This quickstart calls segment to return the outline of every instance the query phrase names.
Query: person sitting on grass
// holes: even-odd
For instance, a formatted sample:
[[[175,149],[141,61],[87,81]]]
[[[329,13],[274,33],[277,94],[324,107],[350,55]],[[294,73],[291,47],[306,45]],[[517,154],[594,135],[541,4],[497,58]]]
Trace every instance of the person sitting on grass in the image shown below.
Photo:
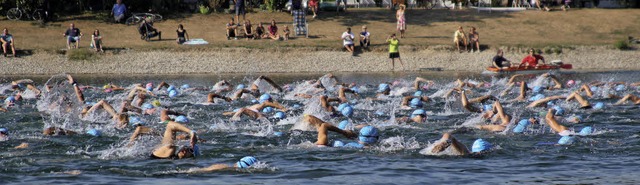
[[[272,19],[271,24],[268,28],[268,37],[274,40],[278,40],[280,39],[280,35],[278,33],[278,28],[274,19],[273,21]]]
[[[504,50],[499,49],[497,52],[496,56],[494,56],[493,61],[493,66],[499,69],[508,69],[511,65],[511,61],[508,60],[503,57],[504,52],[502,51]]]
[[[352,56],[354,53],[354,45],[353,40],[354,42],[355,37],[351,31],[351,29],[349,26],[346,31],[341,35],[341,39],[343,40],[343,45],[346,49],[348,51],[352,53]]]
[[[4,28],[2,35],[0,35],[0,41],[2,44],[3,53],[4,57],[6,57],[8,48],[10,47],[14,58],[15,56],[16,58],[16,53],[15,49],[14,40],[13,36],[10,34],[7,28]]]
[[[189,40],[189,36],[186,30],[184,29],[182,24],[179,24],[178,27],[177,31],[176,29],[177,35],[177,42],[178,44],[182,44]]]
[[[284,36],[284,40],[289,40],[290,32],[288,25],[285,25],[284,29],[283,30]]]
[[[237,40],[237,26],[234,22],[234,20],[232,17],[229,22],[229,23],[226,24],[226,32],[227,40],[231,40],[229,39],[234,38],[234,40]]]
[[[475,47],[477,52],[480,52],[479,34],[478,32],[477,32],[475,27],[471,27],[471,30],[469,34],[468,35],[468,39],[471,50],[471,52],[474,52],[474,45]]]
[[[250,20],[245,20],[244,26],[245,34],[247,40],[252,39],[256,39],[255,35],[253,31],[253,28],[251,24]]]
[[[74,48],[78,48],[80,39],[83,35],[78,28],[75,27],[74,23],[71,23],[70,26],[63,35],[64,36],[67,38],[67,48],[70,49],[71,49],[71,43],[75,43],[75,44]]]
[[[363,26],[362,27],[362,32],[360,32],[360,46],[363,48],[368,48],[370,45],[370,32],[367,31],[367,26],[365,25]]]
[[[257,28],[256,26],[255,35],[255,39],[264,39],[269,37],[267,36],[269,35],[265,34],[265,29],[262,24],[263,23],[259,22]]]
[[[457,31],[455,31],[454,36],[454,43],[455,43],[458,50],[461,54],[463,51],[463,50],[460,49],[460,46],[464,46],[464,51],[466,51],[467,51],[467,37],[464,31],[462,26],[459,26]]]
[[[157,29],[153,27],[153,23],[144,19],[143,18],[142,22],[139,27],[139,32],[141,35],[143,40],[148,40],[148,39],[153,37],[158,36],[158,40],[161,40],[161,32],[157,30]]]
[[[91,46],[94,48],[96,52],[104,52],[103,48],[102,47],[102,38],[99,30],[97,28],[92,35]]]
[[[540,60],[542,61],[542,64],[546,64],[544,59],[541,55],[535,54],[535,52],[533,48],[532,48],[528,51],[529,55],[528,55],[524,58],[519,66],[520,67],[524,66],[525,67],[534,67],[536,68],[540,66],[541,65],[537,62]]]

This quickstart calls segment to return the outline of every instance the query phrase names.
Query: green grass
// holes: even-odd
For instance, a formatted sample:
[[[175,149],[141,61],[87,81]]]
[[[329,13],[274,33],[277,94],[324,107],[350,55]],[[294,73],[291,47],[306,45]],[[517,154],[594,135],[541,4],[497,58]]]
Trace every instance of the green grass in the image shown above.
[[[66,54],[68,59],[70,60],[77,61],[87,61],[96,60],[98,59],[98,55],[93,50],[85,49],[75,49],[71,50],[68,50]]]
[[[630,46],[626,40],[619,40],[614,43],[614,47],[617,49],[621,50],[625,50],[630,49]]]

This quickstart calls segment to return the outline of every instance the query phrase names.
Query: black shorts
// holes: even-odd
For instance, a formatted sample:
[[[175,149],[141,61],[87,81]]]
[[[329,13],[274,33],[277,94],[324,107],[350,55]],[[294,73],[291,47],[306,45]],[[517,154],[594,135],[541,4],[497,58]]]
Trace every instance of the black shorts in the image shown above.
[[[399,52],[395,52],[393,53],[389,53],[389,58],[393,59],[396,58],[400,58],[400,56]]]

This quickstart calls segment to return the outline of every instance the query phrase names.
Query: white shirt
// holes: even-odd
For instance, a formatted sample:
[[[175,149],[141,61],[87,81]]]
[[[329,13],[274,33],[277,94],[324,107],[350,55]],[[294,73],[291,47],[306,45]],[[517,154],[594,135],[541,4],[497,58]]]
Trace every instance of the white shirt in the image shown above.
[[[355,37],[352,33],[345,32],[343,33],[341,38],[343,39],[343,45],[353,44],[353,41]]]

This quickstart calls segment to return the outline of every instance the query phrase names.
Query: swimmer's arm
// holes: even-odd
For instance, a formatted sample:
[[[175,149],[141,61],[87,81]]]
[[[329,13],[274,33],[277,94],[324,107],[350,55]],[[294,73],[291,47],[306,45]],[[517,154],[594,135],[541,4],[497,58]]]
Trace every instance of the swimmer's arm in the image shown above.
[[[80,102],[84,103],[85,101],[84,96],[81,90],[77,85],[77,84],[74,83],[73,87],[77,98]]]
[[[209,172],[221,170],[229,168],[234,168],[235,164],[234,166],[230,166],[226,164],[214,164],[210,166],[205,168],[199,168],[192,171],[190,172]]]
[[[0,112],[8,112],[8,110],[4,108],[0,107]]]
[[[508,82],[509,84],[514,83],[515,79],[520,76],[523,76],[523,74],[518,74],[511,76],[511,77]]]
[[[33,80],[29,79],[19,79],[21,80],[12,81],[12,85],[23,84],[23,83],[26,84],[32,84],[33,82]]]
[[[34,86],[30,84],[27,85],[27,89],[28,89],[34,92],[35,93],[37,94],[35,95],[39,95],[41,92],[39,89]]]
[[[276,83],[271,79],[270,78],[265,76],[261,76],[261,79],[265,80],[267,82],[279,91],[279,92],[283,92],[283,89]]]
[[[165,109],[161,111],[161,113],[160,117],[161,121],[163,121],[170,120],[169,115],[176,115],[174,116],[185,115],[183,114],[178,112]]]

